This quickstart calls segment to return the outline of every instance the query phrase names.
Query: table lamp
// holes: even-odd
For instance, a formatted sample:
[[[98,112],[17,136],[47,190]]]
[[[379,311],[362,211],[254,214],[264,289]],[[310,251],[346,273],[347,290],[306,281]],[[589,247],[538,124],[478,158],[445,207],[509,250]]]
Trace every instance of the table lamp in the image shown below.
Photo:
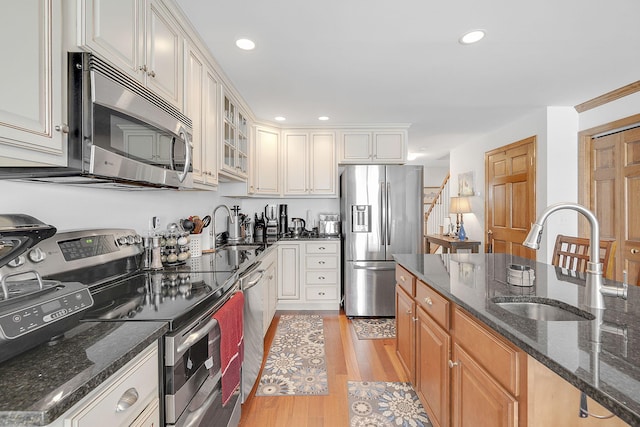
[[[463,222],[463,213],[472,213],[468,197],[451,197],[450,204],[450,213],[454,213],[457,215],[456,220],[456,232],[458,236],[459,240],[466,240],[466,233],[464,229]]]

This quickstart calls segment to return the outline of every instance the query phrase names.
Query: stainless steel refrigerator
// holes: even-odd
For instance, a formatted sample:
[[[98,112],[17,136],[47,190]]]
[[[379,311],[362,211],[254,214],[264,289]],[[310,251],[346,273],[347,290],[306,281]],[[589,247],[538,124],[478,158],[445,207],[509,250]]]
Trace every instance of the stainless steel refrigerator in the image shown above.
[[[395,263],[392,256],[395,253],[422,253],[423,219],[423,166],[375,165],[351,165],[345,167],[341,175],[341,213],[343,225],[343,293],[345,314],[350,317],[395,317]]]

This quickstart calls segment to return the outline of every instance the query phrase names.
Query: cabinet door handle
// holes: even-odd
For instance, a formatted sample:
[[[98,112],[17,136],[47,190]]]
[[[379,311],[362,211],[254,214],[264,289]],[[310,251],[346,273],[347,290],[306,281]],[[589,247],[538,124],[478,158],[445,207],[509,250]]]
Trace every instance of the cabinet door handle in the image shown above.
[[[460,364],[460,362],[453,362],[451,359],[450,361],[449,359],[448,364],[450,368],[454,368],[455,366],[459,366]]]
[[[140,66],[139,65],[138,70],[142,71],[146,73],[148,69],[146,65],[141,65],[143,66]]]
[[[416,322],[418,319],[417,317],[412,317],[412,321]]]
[[[403,283],[404,282],[406,281],[405,277],[402,275],[401,274],[400,279]]]
[[[412,314],[412,310],[411,309],[407,309],[407,313],[406,311],[407,314]]]
[[[57,125],[55,126],[55,130],[62,133],[67,134],[69,133],[69,126],[65,124],[61,124],[63,125]]]
[[[325,247],[320,247],[317,249],[321,250],[325,250]]]
[[[432,306],[433,304],[432,299],[430,297],[426,297],[425,299],[424,297],[424,301],[427,305]]]
[[[633,248],[630,250],[632,254],[636,254],[640,252],[640,250]]]
[[[139,397],[137,390],[134,388],[130,388],[124,392],[120,398],[117,404],[116,408],[116,412],[123,412],[136,403]]]
[[[324,265],[325,263],[325,261],[320,261],[318,262],[320,265]]]
[[[321,280],[325,280],[325,277],[323,276],[319,276],[318,279]]]
[[[154,78],[156,75],[155,71],[151,71],[147,73],[150,77]]]
[[[326,294],[324,292],[320,292],[318,293],[320,296],[324,296]]]

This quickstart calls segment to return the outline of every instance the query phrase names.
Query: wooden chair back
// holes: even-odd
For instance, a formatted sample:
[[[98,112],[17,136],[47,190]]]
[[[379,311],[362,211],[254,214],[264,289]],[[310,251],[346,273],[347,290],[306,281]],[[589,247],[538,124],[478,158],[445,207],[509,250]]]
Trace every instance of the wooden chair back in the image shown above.
[[[557,236],[552,260],[552,264],[559,267],[574,271],[585,272],[590,255],[589,239],[562,235]],[[600,261],[603,265],[603,275],[608,278],[613,278],[614,261],[616,245],[616,240],[605,239],[600,241]]]

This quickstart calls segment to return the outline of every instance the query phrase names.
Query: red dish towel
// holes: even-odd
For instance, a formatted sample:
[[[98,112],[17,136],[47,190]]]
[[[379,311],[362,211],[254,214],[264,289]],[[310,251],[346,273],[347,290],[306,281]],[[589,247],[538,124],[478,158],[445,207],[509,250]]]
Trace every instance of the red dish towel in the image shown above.
[[[220,309],[213,314],[213,318],[217,320],[219,324],[221,334],[220,347],[220,354],[222,374],[222,392],[223,406],[227,403],[240,383],[244,347],[243,338],[243,318],[244,296],[240,290],[234,294]]]

